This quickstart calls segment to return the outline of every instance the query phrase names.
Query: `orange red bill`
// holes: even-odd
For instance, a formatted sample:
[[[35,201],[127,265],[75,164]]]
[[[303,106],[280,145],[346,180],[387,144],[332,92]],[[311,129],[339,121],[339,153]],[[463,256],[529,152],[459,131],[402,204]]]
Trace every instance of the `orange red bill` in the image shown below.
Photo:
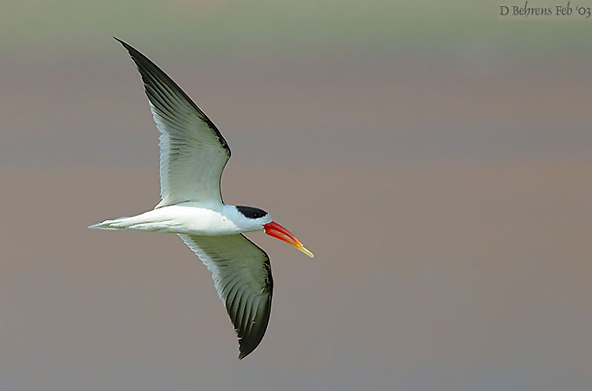
[[[303,246],[301,242],[291,233],[285,228],[279,224],[274,222],[269,223],[264,225],[264,229],[265,233],[276,238],[284,241],[299,249],[301,251],[310,257],[314,257],[314,254]]]

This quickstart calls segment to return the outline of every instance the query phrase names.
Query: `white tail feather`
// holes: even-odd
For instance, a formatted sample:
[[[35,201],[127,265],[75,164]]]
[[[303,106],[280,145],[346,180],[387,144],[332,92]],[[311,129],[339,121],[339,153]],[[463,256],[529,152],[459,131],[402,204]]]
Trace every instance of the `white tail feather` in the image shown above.
[[[129,225],[124,222],[130,218],[128,217],[123,217],[117,219],[109,220],[89,226],[90,229],[98,229],[113,230],[128,229]]]
[[[136,230],[156,232],[171,232],[178,233],[175,226],[172,222],[169,216],[161,211],[165,208],[154,211],[149,211],[141,215],[130,217],[123,217],[111,220],[107,220],[101,223],[96,224],[89,227],[91,229],[120,230]]]

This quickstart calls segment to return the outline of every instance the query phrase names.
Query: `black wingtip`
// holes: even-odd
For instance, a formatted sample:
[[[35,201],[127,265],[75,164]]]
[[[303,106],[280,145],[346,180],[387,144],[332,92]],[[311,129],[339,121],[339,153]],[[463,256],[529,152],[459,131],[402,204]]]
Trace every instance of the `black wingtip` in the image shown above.
[[[133,50],[135,51],[135,49],[129,45],[129,44],[122,40],[114,36],[113,35],[113,39],[114,39],[121,44],[124,48],[130,52]]]
[[[241,345],[239,349],[239,354],[238,359],[241,360],[243,359],[250,354],[256,349],[259,344],[259,342],[256,343],[256,344],[249,346],[246,347]]]
[[[252,346],[246,347],[241,344],[239,350],[239,354],[238,359],[241,360],[247,356],[254,351],[258,344],[257,344],[254,346]]]
[[[252,353],[260,344],[265,334],[268,325],[269,319],[269,311],[266,311],[262,319],[255,322],[256,328],[254,329],[249,328],[249,334],[244,337],[239,334],[239,360],[241,360],[245,357]],[[270,296],[267,308],[270,308],[271,302],[271,298]]]
[[[134,56],[144,57],[145,59],[145,56],[143,55],[136,49],[124,41],[116,37],[113,37],[116,41],[120,43],[128,52],[132,58],[134,60]],[[146,58],[146,60],[150,62],[151,61]]]

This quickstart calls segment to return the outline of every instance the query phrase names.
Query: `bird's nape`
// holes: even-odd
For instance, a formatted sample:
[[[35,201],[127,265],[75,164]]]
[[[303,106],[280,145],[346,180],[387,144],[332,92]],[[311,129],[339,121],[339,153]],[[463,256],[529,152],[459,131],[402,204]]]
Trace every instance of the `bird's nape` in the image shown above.
[[[277,223],[273,221],[269,223],[264,225],[264,232],[269,235],[276,238],[286,242],[291,245],[295,247],[313,259],[314,254],[303,246],[303,244],[289,231],[284,227]]]

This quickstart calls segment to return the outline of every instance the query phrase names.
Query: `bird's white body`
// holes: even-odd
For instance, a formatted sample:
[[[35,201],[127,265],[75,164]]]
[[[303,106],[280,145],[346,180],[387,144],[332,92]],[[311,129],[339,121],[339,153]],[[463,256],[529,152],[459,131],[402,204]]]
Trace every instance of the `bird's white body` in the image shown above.
[[[154,209],[136,216],[108,220],[90,227],[104,229],[123,229],[207,236],[214,236],[229,235],[253,231],[263,230],[263,225],[272,221],[271,217],[267,215],[258,219],[249,219],[240,213],[234,205],[214,203],[207,205],[194,202],[187,202]]]

